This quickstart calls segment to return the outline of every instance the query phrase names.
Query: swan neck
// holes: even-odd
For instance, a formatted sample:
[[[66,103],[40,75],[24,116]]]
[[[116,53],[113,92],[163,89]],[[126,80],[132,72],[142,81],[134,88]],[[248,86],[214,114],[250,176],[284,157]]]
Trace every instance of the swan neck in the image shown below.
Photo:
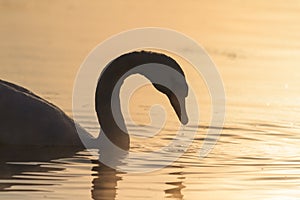
[[[124,80],[129,76],[133,74],[139,73],[145,75],[138,71],[132,69],[136,67],[144,64],[155,63],[170,66],[183,73],[181,69],[177,67],[177,63],[172,59],[164,55],[155,53],[147,52],[141,51],[143,52],[136,52],[125,54],[117,58],[107,65],[103,71],[99,79],[96,91],[96,97],[95,101],[97,114],[99,123],[102,129],[100,134],[104,133],[114,144],[125,150],[129,149],[129,136],[125,125],[124,118],[121,111],[120,102],[120,89],[122,85]]]

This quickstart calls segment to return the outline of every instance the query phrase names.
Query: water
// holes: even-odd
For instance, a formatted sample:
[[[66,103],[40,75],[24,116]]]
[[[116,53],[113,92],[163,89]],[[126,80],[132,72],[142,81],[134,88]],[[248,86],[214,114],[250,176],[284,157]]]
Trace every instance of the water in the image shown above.
[[[195,2],[176,4],[170,1],[155,1],[140,3],[132,1],[114,3],[93,1],[88,3],[81,1],[12,1],[0,0],[0,7],[0,50],[0,69],[1,79],[12,81],[30,89],[58,106],[71,116],[72,89],[77,70],[85,57],[94,46],[111,35],[127,29],[143,26],[158,26],[176,29],[192,37],[204,46],[217,65],[224,82],[226,93],[226,118],[221,137],[212,152],[204,159],[198,159],[198,152],[209,124],[209,96],[204,88],[199,104],[203,113],[196,138],[191,146],[183,156],[171,165],[154,172],[138,174],[124,173],[109,169],[97,161],[97,156],[91,156],[88,151],[79,151],[75,149],[62,149],[23,147],[1,148],[0,175],[0,199],[132,199],[201,199],[297,199],[300,195],[299,189],[300,167],[299,153],[300,107],[300,73],[297,73],[300,60],[300,5],[298,1],[226,1]],[[149,88],[142,88],[134,97],[136,102],[132,107],[133,114],[132,118],[138,123],[147,125],[149,105],[157,101],[167,105],[168,101]],[[173,130],[167,127],[179,126],[175,114],[170,111],[166,131],[149,141],[133,140],[133,151],[142,152],[163,146],[174,138]],[[90,123],[91,115],[82,112],[82,119],[87,129],[95,134],[98,124]],[[147,167],[140,157],[138,163],[139,167]],[[130,125],[130,129],[140,129]]]

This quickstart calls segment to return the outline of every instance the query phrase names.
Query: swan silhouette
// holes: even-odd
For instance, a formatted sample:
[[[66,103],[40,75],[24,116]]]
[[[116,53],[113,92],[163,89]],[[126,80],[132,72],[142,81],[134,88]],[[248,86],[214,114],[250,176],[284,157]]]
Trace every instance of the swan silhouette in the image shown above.
[[[165,78],[171,81],[173,88],[168,88],[158,83],[153,82],[154,77],[143,73],[143,71],[139,71],[133,72],[143,75],[150,80],[156,89],[167,96],[175,112],[181,123],[186,124],[188,120],[185,108],[185,98],[188,92],[188,88],[183,71],[176,61],[170,57],[163,54],[147,51],[136,51],[124,54],[115,59],[108,64],[103,71],[99,79],[95,95],[95,107],[98,119],[102,129],[98,138],[94,138],[86,131],[78,125],[76,130],[75,122],[56,106],[26,89],[22,87],[0,79],[0,145],[40,145],[55,146],[59,145],[68,146],[79,146],[84,148],[82,141],[77,132],[79,128],[86,140],[100,141],[102,133],[113,143],[124,150],[128,150],[130,146],[130,139],[125,126],[118,99],[116,111],[117,111],[122,124],[125,128],[120,128],[120,124],[116,124],[111,107],[112,95],[113,90],[120,91],[121,85],[117,84],[119,79],[125,75],[128,76],[132,74],[125,74],[140,65],[147,64],[151,67],[151,63],[160,64],[175,70],[182,75],[183,79],[174,78],[171,72]]]

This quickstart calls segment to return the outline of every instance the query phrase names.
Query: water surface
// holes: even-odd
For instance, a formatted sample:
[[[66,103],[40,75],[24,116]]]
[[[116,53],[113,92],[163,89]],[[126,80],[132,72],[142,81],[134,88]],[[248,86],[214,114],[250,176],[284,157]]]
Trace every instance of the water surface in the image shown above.
[[[300,75],[299,71],[300,55],[300,5],[298,1],[227,1],[192,1],[181,3],[154,1],[136,3],[136,1],[117,2],[81,1],[14,1],[0,0],[0,78],[14,82],[28,88],[57,105],[72,116],[72,91],[77,71],[84,58],[93,47],[108,37],[121,31],[142,26],[158,26],[170,28],[180,31],[192,37],[206,48],[217,66],[223,79],[226,92],[226,119],[219,141],[211,153],[204,159],[198,159],[198,151],[201,146],[210,122],[208,93],[204,81],[199,105],[203,113],[198,128],[196,139],[185,154],[171,165],[154,172],[138,174],[123,173],[106,167],[97,161],[97,156],[91,156],[87,150],[32,147],[0,147],[0,199],[7,199],[142,199],[273,199],[295,199],[300,196],[300,161],[299,157],[300,129]],[[142,88],[133,98],[132,117],[137,123],[145,124],[149,122],[148,111],[153,102],[164,103],[169,113],[165,131],[150,141],[133,140],[132,150],[143,152],[155,149],[171,141],[174,135],[172,127],[179,125],[175,115],[170,108],[166,99],[150,88]],[[92,114],[82,113],[82,122],[89,131],[96,134],[98,125],[90,122]],[[141,157],[139,167],[147,167]],[[129,130],[137,129],[144,133],[139,127],[129,126]],[[182,61],[183,68],[189,67]]]

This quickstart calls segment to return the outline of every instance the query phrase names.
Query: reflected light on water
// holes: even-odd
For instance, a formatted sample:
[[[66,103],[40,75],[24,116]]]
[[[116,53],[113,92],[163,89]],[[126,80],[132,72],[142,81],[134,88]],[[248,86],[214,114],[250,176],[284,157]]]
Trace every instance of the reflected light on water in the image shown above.
[[[68,0],[54,1],[46,0],[42,1],[28,0],[8,1],[0,0],[0,78],[19,84],[31,90],[57,105],[71,116],[72,90],[77,70],[85,57],[95,45],[112,35],[128,29],[146,26],[159,26],[174,29],[189,35],[206,48],[219,69],[225,85],[227,105],[226,121],[219,141],[207,158],[199,160],[197,154],[209,126],[211,107],[208,93],[204,80],[197,91],[202,96],[199,100],[201,122],[192,126],[199,127],[199,131],[194,142],[185,154],[173,164],[156,172],[141,174],[126,174],[109,169],[99,163],[85,151],[78,151],[38,149],[21,150],[13,149],[0,151],[0,199],[39,199],[43,198],[64,199],[164,199],[235,199],[294,200],[300,196],[300,157],[300,75],[299,71],[300,55],[300,3],[293,0],[255,1],[206,1],[202,0],[178,3],[171,1],[137,1],[129,0],[124,2]],[[144,125],[150,122],[146,111],[151,103],[158,101],[168,104],[168,100],[158,96],[154,98],[155,92],[143,88],[131,99],[136,103],[130,108],[135,122]],[[133,140],[133,151],[146,152],[170,142],[173,137],[172,128],[179,124],[174,113],[170,112],[167,129],[155,139],[149,140]],[[92,113],[82,113],[82,120],[89,131],[93,133],[97,130],[97,124],[91,123]],[[187,73],[190,82],[198,78],[192,70]],[[184,68],[188,68],[188,64],[179,58],[174,57]],[[141,157],[137,167],[147,167]],[[144,133],[142,128],[140,134]]]

